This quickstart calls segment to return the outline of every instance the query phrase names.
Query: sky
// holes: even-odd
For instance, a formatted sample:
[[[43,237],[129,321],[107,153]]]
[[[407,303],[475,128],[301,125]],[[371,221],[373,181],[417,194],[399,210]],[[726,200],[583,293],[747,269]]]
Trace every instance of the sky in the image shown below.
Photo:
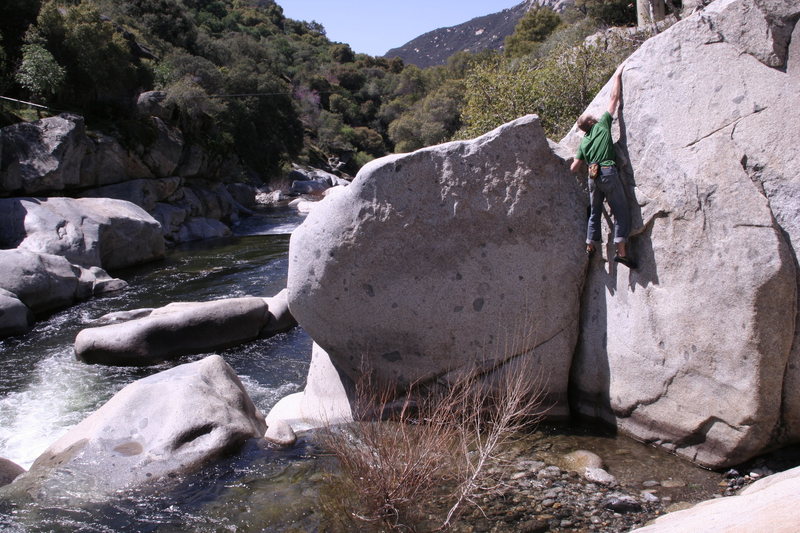
[[[401,46],[416,37],[438,28],[457,25],[476,17],[498,12],[519,4],[522,0],[275,0],[283,9],[285,16],[296,20],[315,21],[323,25],[330,40],[349,44],[355,52],[378,56],[384,55],[388,50]]]

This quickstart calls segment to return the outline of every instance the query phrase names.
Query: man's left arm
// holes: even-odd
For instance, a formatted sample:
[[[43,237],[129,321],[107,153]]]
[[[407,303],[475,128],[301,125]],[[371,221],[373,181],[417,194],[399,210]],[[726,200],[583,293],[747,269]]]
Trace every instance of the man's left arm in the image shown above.
[[[608,109],[609,114],[613,117],[616,113],[620,102],[621,96],[621,77],[623,68],[622,64],[617,70],[613,76],[614,84],[613,83]]]

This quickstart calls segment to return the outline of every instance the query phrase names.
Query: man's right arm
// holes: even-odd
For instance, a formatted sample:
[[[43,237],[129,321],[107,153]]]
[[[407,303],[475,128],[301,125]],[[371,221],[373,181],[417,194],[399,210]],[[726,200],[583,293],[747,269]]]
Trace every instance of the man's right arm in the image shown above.
[[[581,159],[574,159],[570,167],[571,172],[574,173],[579,173],[583,165],[583,160]]]

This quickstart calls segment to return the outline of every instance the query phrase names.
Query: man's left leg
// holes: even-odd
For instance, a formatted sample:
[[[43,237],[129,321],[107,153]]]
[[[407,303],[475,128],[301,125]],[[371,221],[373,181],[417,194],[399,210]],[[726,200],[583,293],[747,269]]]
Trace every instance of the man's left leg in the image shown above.
[[[616,247],[617,256],[614,260],[624,264],[630,268],[637,268],[636,264],[628,254],[627,245],[627,239],[629,235],[631,226],[631,219],[626,196],[619,176],[616,167],[604,167],[602,171],[608,179],[607,184],[606,197],[614,217],[614,240]]]

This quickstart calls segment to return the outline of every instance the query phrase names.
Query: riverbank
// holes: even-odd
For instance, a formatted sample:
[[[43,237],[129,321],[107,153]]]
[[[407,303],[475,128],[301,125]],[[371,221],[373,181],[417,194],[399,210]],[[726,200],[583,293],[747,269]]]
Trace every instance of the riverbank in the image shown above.
[[[701,469],[682,459],[624,437],[616,436],[606,428],[552,426],[542,428],[528,438],[520,440],[512,450],[502,456],[506,464],[495,468],[493,474],[503,476],[504,482],[479,496],[476,506],[468,506],[452,530],[461,533],[526,533],[593,531],[607,533],[622,533],[644,526],[664,514],[688,508],[702,501],[733,496],[754,482],[767,476],[800,465],[800,447],[789,447],[760,457],[722,472]],[[556,466],[564,455],[578,449],[592,450],[600,456],[614,481],[608,484],[591,481],[572,471]],[[425,530],[433,530],[441,520],[440,512],[425,524]]]

